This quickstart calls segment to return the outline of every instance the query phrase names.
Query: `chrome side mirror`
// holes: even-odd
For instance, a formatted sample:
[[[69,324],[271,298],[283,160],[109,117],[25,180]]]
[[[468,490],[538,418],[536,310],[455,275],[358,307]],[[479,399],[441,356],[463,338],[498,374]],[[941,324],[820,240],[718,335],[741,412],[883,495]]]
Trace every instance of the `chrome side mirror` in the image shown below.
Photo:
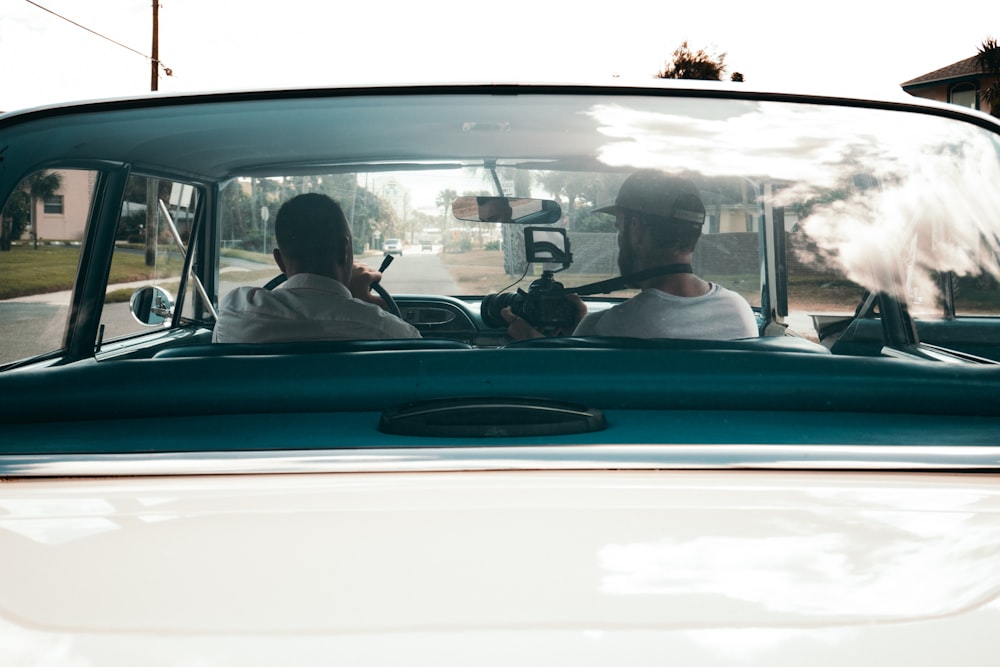
[[[141,324],[149,326],[157,326],[172,318],[172,312],[173,300],[169,293],[157,286],[146,286],[138,289],[133,293],[129,301],[130,311],[134,319]]]

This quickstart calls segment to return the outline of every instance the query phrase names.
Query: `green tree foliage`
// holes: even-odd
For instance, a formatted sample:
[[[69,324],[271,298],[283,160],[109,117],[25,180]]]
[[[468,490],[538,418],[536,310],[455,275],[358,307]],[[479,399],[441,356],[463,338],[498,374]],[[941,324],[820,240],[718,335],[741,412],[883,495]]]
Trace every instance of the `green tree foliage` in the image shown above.
[[[260,210],[266,200],[255,192],[260,183],[270,179],[254,179],[251,183],[232,180],[220,191],[222,218],[220,222],[221,240],[225,245],[253,251],[266,252],[266,246]]]
[[[340,201],[348,221],[352,226],[352,232],[355,243],[355,252],[363,251],[365,244],[372,245],[377,231],[379,237],[384,238],[394,235],[397,224],[395,211],[389,202],[381,198],[366,188],[358,187],[352,202]]]
[[[432,229],[440,227],[440,221],[433,215],[418,210],[414,210],[409,212],[409,223],[419,234],[425,229]]]
[[[12,193],[5,206],[0,217],[2,221],[2,229],[0,229],[0,251],[10,251],[14,239],[20,238],[28,224],[30,216],[30,196],[19,188]]]
[[[976,61],[981,72],[990,78],[980,92],[983,102],[990,105],[992,115],[1000,119],[1000,45],[995,38],[990,36],[985,39],[978,49]]]
[[[58,193],[62,183],[62,178],[59,173],[42,171],[30,175],[19,184],[0,213],[0,251],[9,251],[13,240],[19,238],[29,226],[32,220],[32,213],[38,200],[43,200]],[[37,237],[34,241],[37,248]]]
[[[626,175],[614,174],[576,174],[549,172],[542,172],[537,175],[537,180],[545,190],[559,200],[569,221],[568,226],[570,230],[586,232],[614,232],[614,217],[606,214],[592,213],[596,207],[613,201]]]
[[[450,189],[445,189],[438,193],[435,199],[435,205],[443,209],[443,219],[446,223],[449,218],[448,215],[448,211],[452,203],[457,196],[457,191]]]
[[[449,224],[451,217],[449,214],[449,210],[455,198],[458,196],[456,191],[451,189],[446,189],[439,192],[435,199],[435,205],[441,208],[443,213],[442,218],[442,228],[445,234],[445,243],[447,244],[449,240]]]
[[[703,49],[693,51],[686,40],[674,51],[672,60],[666,63],[662,71],[657,73],[657,78],[668,79],[689,79],[722,81],[726,68],[725,63],[726,53],[712,53]],[[731,77],[731,81],[744,82],[744,75],[739,72],[734,72]]]
[[[356,174],[328,174],[278,178],[259,178],[232,181],[221,191],[223,217],[221,224],[222,239],[225,244],[255,251],[267,252],[274,247],[274,226],[276,214],[282,203],[300,194],[314,192],[328,195],[340,204],[351,227],[357,251],[363,250],[364,246],[371,243],[377,230],[381,236],[391,236],[397,224],[396,215],[391,205],[360,184]],[[267,221],[263,220],[262,211],[265,206],[268,210]]]
[[[615,217],[606,213],[594,213],[594,207],[585,207],[587,208],[577,210],[575,215],[570,222],[570,229],[573,231],[591,233],[616,233],[615,221]]]

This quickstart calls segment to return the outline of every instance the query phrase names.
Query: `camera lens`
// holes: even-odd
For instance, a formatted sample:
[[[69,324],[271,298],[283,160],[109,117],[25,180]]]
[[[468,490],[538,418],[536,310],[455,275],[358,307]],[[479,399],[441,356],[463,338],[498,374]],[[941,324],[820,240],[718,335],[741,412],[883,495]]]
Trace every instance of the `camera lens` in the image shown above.
[[[501,314],[501,310],[506,307],[510,306],[515,314],[519,314],[523,296],[515,291],[510,293],[494,294],[486,296],[483,300],[481,306],[481,315],[486,326],[493,328],[507,328],[507,322],[503,318]]]

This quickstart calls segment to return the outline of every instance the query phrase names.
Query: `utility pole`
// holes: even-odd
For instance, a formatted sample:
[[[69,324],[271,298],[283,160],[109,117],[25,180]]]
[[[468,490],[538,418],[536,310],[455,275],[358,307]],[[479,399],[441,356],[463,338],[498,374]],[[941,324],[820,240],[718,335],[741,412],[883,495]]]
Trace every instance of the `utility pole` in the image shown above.
[[[159,0],[153,0],[152,5],[153,14],[152,15],[152,37],[151,60],[151,91],[158,91],[158,85],[159,62],[158,57],[158,18]]]
[[[150,266],[156,266],[156,250],[158,230],[158,180],[151,178],[147,178],[146,189],[146,215],[145,238],[145,265]],[[159,63],[158,56],[158,18],[159,0],[152,0],[152,38],[151,61],[151,91],[158,91],[158,84]]]

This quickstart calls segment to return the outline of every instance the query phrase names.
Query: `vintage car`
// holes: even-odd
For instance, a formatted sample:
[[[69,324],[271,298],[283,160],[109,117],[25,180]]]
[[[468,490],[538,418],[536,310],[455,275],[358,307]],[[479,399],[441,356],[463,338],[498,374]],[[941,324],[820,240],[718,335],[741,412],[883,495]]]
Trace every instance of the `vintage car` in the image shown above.
[[[5,664],[129,665],[442,664],[993,664],[1000,649],[1000,418],[1000,122],[983,114],[940,104],[776,94],[733,84],[645,82],[641,85],[434,85],[163,95],[51,106],[0,115],[0,202],[3,206],[0,309],[0,650]],[[221,300],[239,286],[283,288],[272,254],[277,209],[295,195],[315,192],[335,198],[350,224],[354,257],[383,270],[376,288],[389,310],[418,329],[420,338],[212,343]],[[620,267],[616,219],[602,212],[630,176],[645,169],[681,176],[696,187],[705,215],[690,271],[741,296],[752,307],[758,335],[737,338],[574,335],[576,298],[591,312],[607,311],[638,293]],[[434,250],[383,260],[378,238],[433,239]],[[506,308],[535,324],[542,337],[513,340]]]

